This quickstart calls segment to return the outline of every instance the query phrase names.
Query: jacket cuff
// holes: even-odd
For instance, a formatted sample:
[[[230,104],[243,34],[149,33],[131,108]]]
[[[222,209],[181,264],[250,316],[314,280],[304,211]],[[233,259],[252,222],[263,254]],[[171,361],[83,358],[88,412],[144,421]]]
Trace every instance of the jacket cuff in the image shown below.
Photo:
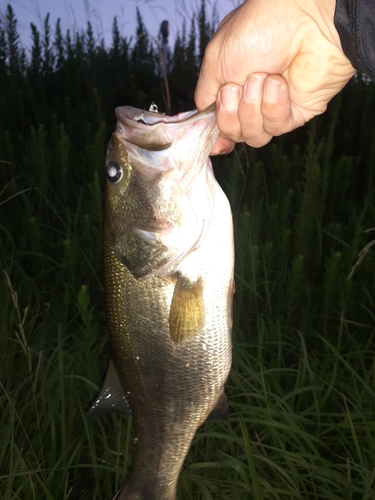
[[[375,7],[374,0],[336,0],[336,7],[334,19],[334,23],[340,38],[342,49],[354,68],[359,71],[366,74],[373,79],[375,79]]]

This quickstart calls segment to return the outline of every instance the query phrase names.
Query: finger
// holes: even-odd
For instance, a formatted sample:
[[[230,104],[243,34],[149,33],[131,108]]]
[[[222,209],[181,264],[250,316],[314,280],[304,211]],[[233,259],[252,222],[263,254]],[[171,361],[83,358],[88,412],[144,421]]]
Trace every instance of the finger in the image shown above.
[[[267,74],[265,73],[259,73],[250,76],[245,83],[243,92],[238,110],[238,116],[241,128],[242,139],[249,145],[253,147],[260,147],[268,143],[272,138],[272,134],[269,134],[264,128],[264,120],[261,111],[261,107],[265,78],[266,80]]]
[[[268,75],[265,80],[261,105],[261,112],[263,119],[263,127],[266,132],[273,136],[279,136],[303,125],[306,121],[297,107],[292,105],[290,98],[288,85],[285,79],[279,75]]]
[[[238,107],[241,97],[243,89],[239,84],[230,83],[225,85],[219,90],[217,98],[216,114],[216,118],[221,137],[237,142],[241,142],[242,140],[241,125],[238,116]]]
[[[213,146],[210,153],[211,156],[218,155],[228,154],[229,153],[234,149],[235,143],[229,139],[223,138],[219,136],[219,137]]]
[[[217,66],[218,56],[215,52],[215,47],[213,46],[211,41],[206,48],[199,75],[194,98],[198,111],[202,111],[215,102],[219,86],[217,72]]]

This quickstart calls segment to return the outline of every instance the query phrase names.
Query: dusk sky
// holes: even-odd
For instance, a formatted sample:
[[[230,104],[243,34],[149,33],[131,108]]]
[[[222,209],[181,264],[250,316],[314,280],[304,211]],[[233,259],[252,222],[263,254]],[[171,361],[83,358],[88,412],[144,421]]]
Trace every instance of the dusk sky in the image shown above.
[[[170,43],[173,43],[177,30],[181,29],[182,23],[185,18],[189,29],[192,12],[199,10],[200,0],[0,0],[0,18],[3,18],[7,4],[11,4],[18,22],[18,30],[24,47],[29,48],[31,43],[31,34],[30,23],[34,23],[41,32],[43,21],[48,12],[50,13],[50,21],[52,29],[60,16],[63,33],[67,30],[76,31],[86,28],[87,21],[91,22],[96,36],[104,37],[107,45],[111,44],[111,29],[113,18],[117,16],[121,34],[129,37],[135,35],[136,17],[136,7],[138,6],[141,12],[143,20],[150,35],[157,36],[161,22],[165,19],[169,20],[170,34]],[[237,0],[206,0],[207,11],[210,15],[215,4],[220,20],[241,2]]]

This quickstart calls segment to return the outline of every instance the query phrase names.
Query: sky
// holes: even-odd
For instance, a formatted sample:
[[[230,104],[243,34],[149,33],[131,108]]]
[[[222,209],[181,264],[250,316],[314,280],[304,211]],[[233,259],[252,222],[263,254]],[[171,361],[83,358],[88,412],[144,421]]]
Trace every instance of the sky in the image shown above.
[[[17,25],[22,45],[28,50],[31,45],[31,34],[30,23],[34,24],[43,33],[42,25],[46,15],[50,12],[50,23],[53,30],[57,19],[61,18],[61,26],[64,34],[69,28],[72,32],[86,29],[87,21],[91,22],[95,35],[100,38],[104,38],[107,46],[111,45],[111,29],[114,17],[117,16],[120,32],[125,37],[135,36],[136,22],[136,7],[139,8],[146,28],[151,36],[157,37],[160,25],[163,20],[168,20],[170,33],[169,42],[173,44],[177,31],[181,29],[183,20],[186,19],[188,29],[193,11],[199,10],[200,0],[0,0],[0,19],[3,19],[7,4],[11,4],[18,21]],[[211,13],[214,6],[216,6],[219,21],[242,1],[236,0],[206,0],[207,12]]]

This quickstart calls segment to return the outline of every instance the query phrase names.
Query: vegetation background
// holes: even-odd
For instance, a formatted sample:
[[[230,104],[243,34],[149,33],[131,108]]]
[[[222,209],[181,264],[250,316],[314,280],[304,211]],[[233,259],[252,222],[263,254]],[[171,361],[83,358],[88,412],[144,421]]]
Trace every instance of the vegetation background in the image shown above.
[[[214,159],[216,173],[232,204],[236,236],[236,285],[233,339],[233,367],[227,386],[231,412],[227,422],[208,421],[197,433],[180,477],[178,500],[210,500],[375,499],[375,427],[374,260],[375,180],[375,84],[357,76],[331,104],[327,113],[302,128],[258,150],[239,145],[232,155]],[[32,25],[33,46],[30,59],[20,47],[15,16],[9,5],[0,32],[0,498],[4,500],[76,499],[109,500],[116,493],[131,463],[131,420],[114,415],[88,419],[85,414],[100,385],[108,363],[101,266],[102,171],[106,144],[115,125],[114,107],[125,104],[148,108],[152,100],[163,110],[166,98],[157,48],[138,13],[136,35],[131,39],[121,38],[115,19],[111,49],[95,38],[90,23],[82,34],[62,33],[59,22],[52,30],[46,17],[42,34]],[[168,79],[173,113],[194,108],[193,95],[203,51],[215,28],[203,5],[179,34],[168,61]]]

